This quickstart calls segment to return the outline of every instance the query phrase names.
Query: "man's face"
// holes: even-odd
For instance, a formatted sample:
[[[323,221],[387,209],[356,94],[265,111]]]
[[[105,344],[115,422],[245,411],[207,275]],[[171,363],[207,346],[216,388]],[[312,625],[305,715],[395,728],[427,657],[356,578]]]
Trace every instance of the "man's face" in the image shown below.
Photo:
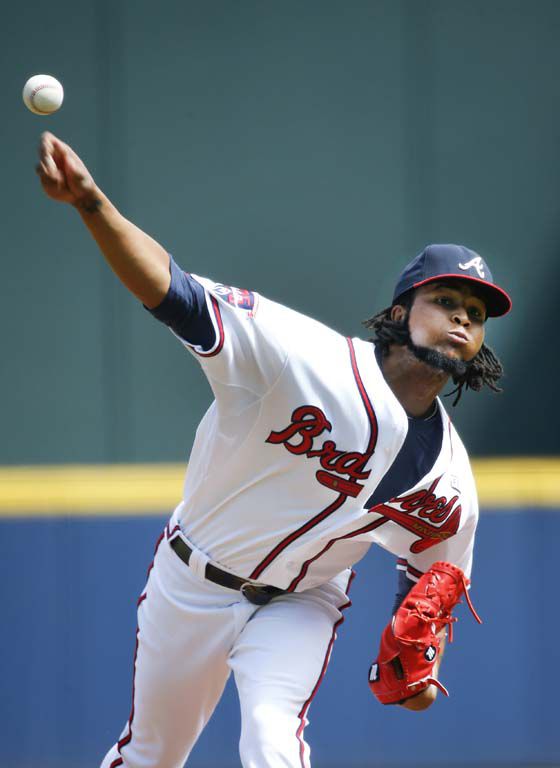
[[[443,280],[422,286],[416,289],[413,303],[409,313],[409,330],[412,343],[418,347],[434,350],[451,360],[467,362],[476,356],[484,342],[484,323],[487,315],[486,306],[476,285],[471,286],[466,280],[449,281]]]

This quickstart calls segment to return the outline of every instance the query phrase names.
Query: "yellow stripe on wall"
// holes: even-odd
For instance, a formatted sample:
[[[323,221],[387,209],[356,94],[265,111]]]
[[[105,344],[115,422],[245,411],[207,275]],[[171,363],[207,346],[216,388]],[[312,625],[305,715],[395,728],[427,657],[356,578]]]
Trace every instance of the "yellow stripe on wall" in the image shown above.
[[[11,467],[0,467],[0,517],[53,516],[66,515],[75,516],[108,515],[140,516],[159,512],[169,515],[181,498],[186,464],[115,464],[111,465],[55,465]]]
[[[526,506],[543,507],[560,507],[560,458],[549,457],[545,458],[532,457],[530,458],[502,458],[473,460],[472,464],[478,490],[480,505],[501,508]]]
[[[119,464],[115,465],[57,465],[0,467],[0,518],[72,516],[140,516],[160,513],[167,516],[181,499],[185,464]],[[560,458],[504,458],[498,459],[479,459],[472,462],[481,506],[496,508],[537,507],[560,507]]]

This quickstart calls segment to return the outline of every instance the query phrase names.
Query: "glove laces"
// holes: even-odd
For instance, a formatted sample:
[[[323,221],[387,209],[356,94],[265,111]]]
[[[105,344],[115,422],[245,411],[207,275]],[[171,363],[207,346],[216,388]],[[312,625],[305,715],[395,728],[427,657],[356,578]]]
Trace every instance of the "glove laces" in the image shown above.
[[[445,696],[449,697],[449,693],[445,686],[441,683],[438,679],[431,676],[428,676],[408,685],[407,688],[413,688],[425,682],[428,685],[432,684],[442,692]]]
[[[468,587],[468,583],[466,579],[463,574],[462,578],[462,582],[466,600],[468,606],[470,610],[476,621],[480,624],[482,624],[482,620],[477,613],[471,601],[467,587]]]

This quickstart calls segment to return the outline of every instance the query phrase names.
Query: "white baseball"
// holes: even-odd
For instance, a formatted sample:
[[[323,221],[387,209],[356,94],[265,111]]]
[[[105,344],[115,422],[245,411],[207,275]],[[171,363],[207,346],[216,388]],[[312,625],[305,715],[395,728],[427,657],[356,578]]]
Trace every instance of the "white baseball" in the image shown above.
[[[62,104],[64,96],[63,88],[60,82],[55,78],[49,75],[40,74],[31,77],[25,84],[22,95],[24,102],[28,109],[36,114],[43,115],[48,115],[58,110]]]

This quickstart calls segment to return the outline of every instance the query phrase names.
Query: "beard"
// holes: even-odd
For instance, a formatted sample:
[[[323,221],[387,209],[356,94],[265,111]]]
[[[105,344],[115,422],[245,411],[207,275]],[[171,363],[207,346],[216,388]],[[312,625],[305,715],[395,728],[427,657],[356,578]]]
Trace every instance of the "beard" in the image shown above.
[[[419,361],[436,370],[451,376],[455,380],[463,378],[470,368],[472,361],[464,361],[452,358],[436,350],[429,347],[419,346],[413,343],[409,334],[406,346]]]

